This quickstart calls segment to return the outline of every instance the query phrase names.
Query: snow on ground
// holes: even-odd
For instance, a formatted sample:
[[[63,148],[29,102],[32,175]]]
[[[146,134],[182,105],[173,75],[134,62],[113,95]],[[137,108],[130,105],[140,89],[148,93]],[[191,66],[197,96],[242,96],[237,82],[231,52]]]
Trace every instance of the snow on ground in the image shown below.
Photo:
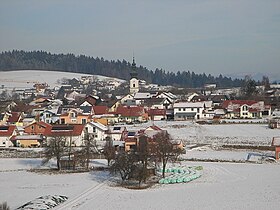
[[[182,140],[188,144],[191,143],[221,144],[239,144],[262,145],[271,145],[272,138],[280,135],[279,130],[277,129],[269,129],[267,124],[223,124],[201,125],[191,121],[155,121],[154,124],[168,131],[174,139],[178,139]],[[142,129],[152,125],[152,121],[144,124],[137,124],[128,126],[129,129],[136,130],[142,128]]]
[[[0,71],[0,85],[4,85],[4,86],[12,89],[14,88],[18,89],[22,88],[32,88],[35,82],[36,83],[46,83],[52,88],[59,85],[57,81],[62,79],[63,78],[71,79],[75,78],[79,79],[82,76],[94,76],[100,80],[110,79],[107,77],[98,75],[94,75],[77,73],[62,72],[56,71],[52,71],[30,70],[19,70],[17,71]],[[114,78],[109,78],[114,80],[115,81],[124,81],[119,79]]]
[[[31,161],[27,159],[0,159],[1,166],[0,179],[1,186],[0,195],[1,201],[7,201],[12,210],[38,197],[46,195],[64,195],[70,198],[65,202],[54,209],[70,209],[83,210],[100,209],[104,210],[109,209],[158,209],[162,210],[169,209],[254,209],[275,209],[279,208],[279,200],[280,190],[279,179],[280,169],[279,164],[248,164],[189,162],[183,162],[180,164],[190,166],[199,165],[203,165],[203,173],[202,177],[189,183],[162,185],[158,184],[149,189],[141,190],[132,190],[111,186],[107,180],[107,172],[96,172],[54,175],[33,173],[25,171],[3,171],[10,168],[20,168],[37,167],[40,163],[39,159]],[[106,164],[104,161],[99,164]],[[29,162],[29,166],[25,165]]]

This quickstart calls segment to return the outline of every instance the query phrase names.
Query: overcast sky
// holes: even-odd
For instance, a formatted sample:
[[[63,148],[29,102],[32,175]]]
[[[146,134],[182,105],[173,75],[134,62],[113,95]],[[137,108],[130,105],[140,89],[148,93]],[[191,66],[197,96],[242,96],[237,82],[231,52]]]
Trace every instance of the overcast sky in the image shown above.
[[[53,53],[73,53],[77,55],[83,54],[95,57],[103,57],[109,60],[124,59],[131,62],[134,53],[137,65],[141,65],[153,70],[157,67],[170,71],[189,70],[199,73],[203,72],[216,75],[220,73],[225,74],[244,72],[276,73],[280,71],[280,0],[160,0],[54,0],[47,0],[43,1],[35,0],[1,0],[0,7],[0,52],[14,49],[25,50],[41,50]]]

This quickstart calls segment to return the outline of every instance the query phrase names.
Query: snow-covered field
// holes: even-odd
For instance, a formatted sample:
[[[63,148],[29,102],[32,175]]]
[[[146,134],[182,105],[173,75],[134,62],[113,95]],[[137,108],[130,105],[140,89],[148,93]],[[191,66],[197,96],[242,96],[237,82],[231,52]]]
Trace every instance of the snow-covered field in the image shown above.
[[[154,124],[168,131],[174,139],[178,139],[182,140],[187,143],[203,143],[215,145],[230,144],[262,145],[271,145],[272,138],[280,135],[279,129],[269,129],[267,124],[224,124],[202,125],[189,121],[155,121]],[[152,121],[144,124],[129,125],[129,129],[134,129],[136,130],[142,128],[142,129],[152,125]]]
[[[46,83],[52,88],[59,85],[57,81],[62,79],[65,78],[70,79],[77,78],[77,79],[82,77],[80,76],[93,76],[93,75],[76,73],[72,73],[55,71],[51,71],[31,70],[21,70],[17,71],[8,71],[6,72],[0,71],[0,86],[3,85],[8,88],[18,88],[16,89],[23,88],[32,88],[34,83]],[[103,76],[95,75],[94,76],[100,80],[104,80],[110,78]],[[123,81],[123,80],[112,78],[109,79],[113,79],[116,81]]]
[[[0,164],[1,168],[0,177],[1,188],[0,193],[0,201],[7,201],[9,206],[14,209],[38,197],[46,195],[63,195],[70,198],[64,203],[59,205],[54,209],[63,209],[67,210],[72,209],[83,210],[100,209],[104,210],[109,209],[159,209],[161,210],[170,209],[275,209],[279,208],[280,187],[279,180],[280,169],[279,164],[244,164],[222,163],[182,162],[181,164],[189,166],[196,165],[203,165],[203,173],[202,177],[189,183],[163,185],[157,184],[153,188],[142,190],[131,190],[113,186],[110,183],[107,179],[108,175],[106,172],[94,172],[85,173],[53,175],[32,173],[23,170],[17,171],[18,169],[34,168],[40,166],[40,159],[0,159]]]

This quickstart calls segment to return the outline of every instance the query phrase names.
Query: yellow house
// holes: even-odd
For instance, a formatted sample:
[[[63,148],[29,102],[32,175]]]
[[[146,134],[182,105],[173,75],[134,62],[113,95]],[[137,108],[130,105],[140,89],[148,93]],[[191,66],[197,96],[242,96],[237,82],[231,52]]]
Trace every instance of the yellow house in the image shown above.
[[[44,137],[41,135],[16,135],[18,136],[13,136],[11,139],[12,143],[17,147],[39,147],[42,143],[44,141]]]
[[[60,118],[60,124],[87,124],[85,123],[90,122],[90,115],[81,113],[77,110],[73,109],[68,112],[61,115]]]

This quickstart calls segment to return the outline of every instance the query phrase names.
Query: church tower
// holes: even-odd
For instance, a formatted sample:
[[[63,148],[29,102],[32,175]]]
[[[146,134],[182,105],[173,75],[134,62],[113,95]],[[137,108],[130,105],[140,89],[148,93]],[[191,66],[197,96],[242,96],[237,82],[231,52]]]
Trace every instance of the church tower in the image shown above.
[[[136,65],[134,57],[133,56],[132,70],[131,68],[130,77],[131,75],[130,84],[130,94],[134,94],[138,92],[139,92],[139,85],[138,74],[136,70]]]

